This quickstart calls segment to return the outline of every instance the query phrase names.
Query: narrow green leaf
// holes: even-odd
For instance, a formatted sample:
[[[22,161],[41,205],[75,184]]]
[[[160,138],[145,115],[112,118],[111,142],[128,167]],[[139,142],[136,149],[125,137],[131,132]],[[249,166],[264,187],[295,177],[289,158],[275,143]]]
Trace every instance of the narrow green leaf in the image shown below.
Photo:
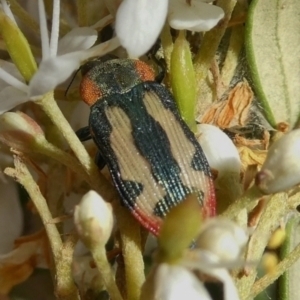
[[[275,0],[269,1],[259,0],[255,0],[251,3],[246,24],[246,48],[250,71],[252,74],[254,86],[259,100],[263,108],[266,117],[272,126],[276,127],[279,122],[286,122],[292,127],[295,125],[299,117],[300,109],[300,55],[300,0]]]
[[[189,194],[187,198],[178,205],[172,209],[166,217],[161,227],[158,239],[159,248],[158,259],[160,261],[171,263],[175,262],[182,257],[183,252],[189,247],[193,239],[196,237],[200,230],[202,222],[202,213],[197,196],[197,194]]]
[[[4,41],[6,45],[7,50],[12,60],[24,78],[26,82],[29,82],[31,78],[37,70],[37,66],[29,45],[27,40],[16,24],[6,15],[0,10],[0,34]]]
[[[173,93],[179,110],[181,115],[193,132],[197,131],[196,130],[195,114],[196,96],[196,88],[195,73],[193,65],[192,60],[189,44],[185,38],[185,33],[181,31],[175,42],[172,54],[171,55],[171,68],[170,72],[171,76],[171,84]]]
[[[288,269],[288,271],[284,273],[280,279],[279,283],[279,287],[280,299],[285,300],[298,300],[299,296],[300,268],[300,260],[298,260],[292,267]],[[281,250],[281,258],[283,259],[287,257],[290,253],[300,242],[300,217],[294,217],[288,221],[286,228],[287,237],[285,241]]]

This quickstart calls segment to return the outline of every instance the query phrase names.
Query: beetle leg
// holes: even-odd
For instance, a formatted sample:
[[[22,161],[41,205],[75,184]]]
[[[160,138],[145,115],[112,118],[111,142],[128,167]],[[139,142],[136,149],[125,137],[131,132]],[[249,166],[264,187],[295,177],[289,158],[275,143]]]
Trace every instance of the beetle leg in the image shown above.
[[[92,139],[92,136],[91,135],[89,126],[85,126],[87,127],[84,127],[76,131],[76,134],[77,136],[82,142],[85,141]]]
[[[95,163],[98,167],[100,170],[104,168],[106,164],[106,162],[100,152],[98,151],[96,154],[95,159]]]

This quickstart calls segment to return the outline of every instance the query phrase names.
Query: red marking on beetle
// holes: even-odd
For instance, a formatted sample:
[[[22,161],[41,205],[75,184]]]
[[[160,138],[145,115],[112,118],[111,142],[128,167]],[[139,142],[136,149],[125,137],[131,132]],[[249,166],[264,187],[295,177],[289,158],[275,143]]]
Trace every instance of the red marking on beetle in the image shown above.
[[[137,207],[136,207],[131,211],[134,217],[146,228],[153,234],[156,236],[158,235],[160,227],[161,227],[162,221],[161,219],[155,216],[154,215],[150,216],[149,215],[144,213],[142,210]]]
[[[134,62],[134,66],[137,73],[140,77],[140,78],[143,82],[148,81],[155,81],[155,74],[152,68],[144,62],[139,60],[137,60]]]
[[[102,92],[100,88],[98,87],[97,83],[93,81],[87,76],[84,76],[80,84],[80,92],[82,100],[90,106],[91,106],[98,100],[102,97]]]
[[[203,210],[203,215],[205,218],[214,217],[216,216],[216,198],[214,184],[211,178],[209,178],[208,181],[208,188],[206,192],[204,200],[204,204],[202,208]]]

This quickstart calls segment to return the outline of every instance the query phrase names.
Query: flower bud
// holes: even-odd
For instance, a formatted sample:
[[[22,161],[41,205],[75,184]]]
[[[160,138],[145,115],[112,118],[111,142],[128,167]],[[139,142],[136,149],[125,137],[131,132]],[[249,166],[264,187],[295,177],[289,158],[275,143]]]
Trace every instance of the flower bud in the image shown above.
[[[212,125],[206,124],[201,124],[197,125],[198,133],[197,139],[203,149],[206,157],[211,168],[218,170],[218,177],[221,177],[229,173],[235,173],[240,174],[241,168],[241,162],[238,151],[233,143],[229,137],[221,130],[217,127]]]
[[[279,192],[291,188],[300,182],[300,129],[296,129],[286,134],[281,138],[273,143],[268,152],[267,157],[260,171],[256,176],[255,183],[261,191],[267,194]]]
[[[103,246],[106,244],[111,234],[113,226],[113,218],[112,209],[111,205],[103,200],[96,192],[91,190],[83,196],[80,203],[76,206],[74,214],[74,221],[79,235],[81,239],[89,249],[90,248],[97,244],[103,244]]]
[[[12,60],[17,67],[24,78],[28,82],[32,77],[37,70],[37,66],[29,44],[27,40],[20,29],[15,22],[13,22],[1,9],[0,14],[0,32],[2,41],[4,42],[7,50]]]
[[[32,149],[29,149],[31,145],[39,139],[45,140],[44,133],[38,124],[31,118],[27,115],[21,112],[6,112],[0,116],[0,141],[9,146],[24,151],[28,150],[32,151]]]
[[[180,114],[193,132],[196,130],[195,114],[196,98],[196,80],[194,67],[193,65],[191,52],[189,44],[185,37],[184,31],[180,31],[178,36],[175,41],[173,50],[171,56],[171,65],[170,80],[173,94],[177,104]]]
[[[202,231],[198,237],[196,241],[196,247],[202,250],[206,250],[216,255],[220,261],[231,261],[236,260],[239,256],[248,239],[248,235],[246,234],[245,230],[240,227],[233,222],[229,220],[220,218],[216,218],[207,221],[204,226]]]
[[[217,171],[217,175],[214,184],[215,182],[216,195],[218,204],[217,209],[218,213],[222,213],[230,204],[237,200],[242,193],[242,187],[240,178],[240,174],[242,166],[238,151],[229,137],[221,130],[215,126],[207,124],[201,124],[197,126],[198,132],[198,136],[197,138],[203,150],[211,168]]]

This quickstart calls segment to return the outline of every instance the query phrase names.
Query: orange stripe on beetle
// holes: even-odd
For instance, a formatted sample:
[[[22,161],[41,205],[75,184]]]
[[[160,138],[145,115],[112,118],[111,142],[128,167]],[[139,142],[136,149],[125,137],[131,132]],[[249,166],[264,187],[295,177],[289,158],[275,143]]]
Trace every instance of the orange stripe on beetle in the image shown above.
[[[80,93],[83,101],[90,106],[92,106],[98,100],[102,97],[102,92],[97,83],[89,78],[88,76],[84,76],[80,84]]]
[[[155,75],[153,69],[148,65],[142,61],[138,60],[137,60],[135,61],[134,62],[134,67],[142,82],[151,81],[155,81]]]

